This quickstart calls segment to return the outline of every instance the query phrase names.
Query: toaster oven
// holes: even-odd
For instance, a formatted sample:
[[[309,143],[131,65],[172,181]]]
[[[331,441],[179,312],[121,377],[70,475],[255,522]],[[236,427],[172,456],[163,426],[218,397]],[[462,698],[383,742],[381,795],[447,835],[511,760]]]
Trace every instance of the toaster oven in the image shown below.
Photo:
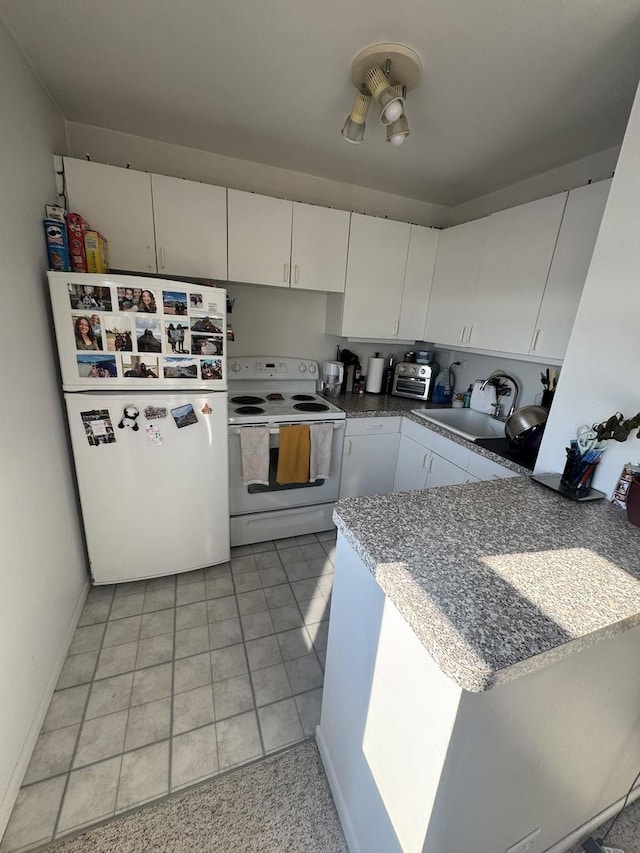
[[[430,395],[433,377],[432,367],[411,362],[401,362],[395,367],[391,393],[396,396],[413,398],[427,401]]]

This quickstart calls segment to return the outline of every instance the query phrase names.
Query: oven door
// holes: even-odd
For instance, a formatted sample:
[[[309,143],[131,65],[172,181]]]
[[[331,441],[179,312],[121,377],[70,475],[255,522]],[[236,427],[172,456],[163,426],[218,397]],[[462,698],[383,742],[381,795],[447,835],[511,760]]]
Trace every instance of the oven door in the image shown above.
[[[235,515],[333,502],[338,498],[341,464],[344,438],[345,420],[331,421],[333,428],[330,473],[328,479],[313,483],[279,485],[275,479],[278,461],[279,443],[279,430],[277,425],[270,429],[270,458],[269,485],[245,485],[242,476],[240,433],[241,427],[232,425],[229,429],[229,492],[230,514]]]

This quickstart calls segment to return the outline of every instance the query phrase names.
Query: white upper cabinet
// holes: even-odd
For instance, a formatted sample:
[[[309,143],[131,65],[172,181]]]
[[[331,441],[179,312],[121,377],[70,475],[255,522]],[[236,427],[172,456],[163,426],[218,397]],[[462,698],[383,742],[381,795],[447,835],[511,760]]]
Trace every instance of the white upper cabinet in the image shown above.
[[[551,266],[531,345],[530,353],[544,359],[563,359],[565,354],[609,192],[611,180],[605,180],[572,190],[569,193]]]
[[[477,348],[528,355],[538,313],[546,283],[568,193],[561,193],[493,214],[489,218],[489,227],[480,272],[472,327],[466,336],[467,345]]]
[[[330,292],[344,292],[349,236],[350,212],[295,202],[293,206],[293,216],[290,281],[291,288]]]
[[[283,287],[289,287],[290,273],[292,218],[293,202],[236,190],[228,189],[228,275],[230,281],[234,281]]]
[[[410,237],[403,288],[397,338],[407,340],[419,340],[423,339],[427,311],[432,285],[434,269],[440,231],[436,229],[411,224]]]
[[[467,338],[474,321],[473,314],[479,275],[488,231],[489,217],[480,219],[449,228],[440,233],[426,324],[424,332],[424,340],[459,347],[468,346]]]
[[[352,214],[347,266],[346,286],[340,317],[332,317],[329,306],[326,332],[356,338],[392,339],[397,338],[410,232],[410,224],[359,214]]]
[[[208,277],[221,280],[227,280],[227,219],[226,188],[154,174],[151,178],[157,264],[157,272],[169,275],[181,275],[193,277]]]
[[[145,273],[156,272],[155,244],[151,187],[151,179],[149,173],[64,157],[64,169],[68,209],[83,216],[92,229],[98,230],[109,242],[111,269],[133,271]]]

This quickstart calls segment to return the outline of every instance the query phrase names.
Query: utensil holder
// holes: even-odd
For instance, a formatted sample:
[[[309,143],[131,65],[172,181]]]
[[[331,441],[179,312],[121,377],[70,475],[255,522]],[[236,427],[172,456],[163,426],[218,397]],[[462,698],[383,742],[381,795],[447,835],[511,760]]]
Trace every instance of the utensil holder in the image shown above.
[[[541,407],[542,407],[549,411],[553,402],[554,396],[555,391],[547,389],[542,392]]]
[[[574,458],[574,456],[568,452],[567,459],[561,478],[561,485],[568,490],[578,492],[589,490],[599,461],[589,462],[584,462],[581,457]]]

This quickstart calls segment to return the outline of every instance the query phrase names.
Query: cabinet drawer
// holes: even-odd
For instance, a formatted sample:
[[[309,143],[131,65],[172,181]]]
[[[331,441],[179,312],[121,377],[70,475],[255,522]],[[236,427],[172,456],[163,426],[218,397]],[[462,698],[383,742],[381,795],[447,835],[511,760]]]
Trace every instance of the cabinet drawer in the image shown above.
[[[379,418],[347,418],[346,423],[346,435],[366,435],[390,433],[399,433],[401,417],[381,417]]]
[[[506,478],[519,476],[517,473],[474,452],[470,452],[467,468],[468,472],[480,480],[486,480]]]

